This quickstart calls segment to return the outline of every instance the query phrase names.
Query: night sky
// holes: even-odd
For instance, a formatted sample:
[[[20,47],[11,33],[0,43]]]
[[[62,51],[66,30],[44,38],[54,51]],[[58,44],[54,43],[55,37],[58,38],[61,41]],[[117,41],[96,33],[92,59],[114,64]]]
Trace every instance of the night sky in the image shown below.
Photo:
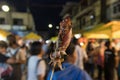
[[[31,10],[34,16],[36,24],[36,29],[39,30],[46,30],[49,28],[47,27],[49,23],[53,24],[54,28],[59,25],[59,23],[61,19],[61,17],[59,15],[61,11],[64,4],[68,1],[81,1],[79,0],[33,0],[30,2],[34,2],[35,5],[32,6]]]

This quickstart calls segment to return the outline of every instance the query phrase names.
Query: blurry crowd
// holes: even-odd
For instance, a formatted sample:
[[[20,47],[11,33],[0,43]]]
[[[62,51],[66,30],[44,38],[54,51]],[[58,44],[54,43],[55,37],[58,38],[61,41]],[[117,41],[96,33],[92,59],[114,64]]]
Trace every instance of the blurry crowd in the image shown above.
[[[102,40],[88,41],[87,45],[85,49],[88,57],[88,59],[84,64],[85,69],[84,67],[84,69],[90,74],[93,79],[98,80],[120,80],[120,47],[119,42],[116,38],[116,41],[115,39],[113,40]]]
[[[24,40],[20,37],[12,34],[8,36],[7,37],[7,41],[0,41],[0,80],[120,80],[120,48],[117,43],[113,40],[114,41],[104,40],[88,41],[86,47],[81,46],[77,39],[75,38],[72,39],[70,44],[66,51],[67,55],[68,56],[64,56],[64,60],[62,64],[63,70],[59,70],[57,67],[54,71],[54,73],[52,77],[51,78],[52,72],[52,68],[50,64],[49,66],[49,63],[51,59],[50,55],[55,52],[55,46],[56,48],[55,42],[46,43],[43,41],[36,41],[30,42],[27,46]]]
[[[0,75],[1,79],[6,80],[21,80],[22,78],[22,74],[23,76],[25,66],[27,59],[27,48],[24,43],[22,38],[18,36],[12,34],[8,36],[7,35],[7,39],[6,43],[5,41],[0,41]]]

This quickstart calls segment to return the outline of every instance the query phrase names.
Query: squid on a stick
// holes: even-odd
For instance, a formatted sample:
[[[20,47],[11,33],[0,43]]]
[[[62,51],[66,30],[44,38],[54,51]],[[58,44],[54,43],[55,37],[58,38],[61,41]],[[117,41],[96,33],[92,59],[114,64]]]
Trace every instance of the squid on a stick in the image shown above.
[[[65,17],[60,23],[60,28],[58,36],[58,41],[57,39],[55,51],[52,55],[50,55],[51,60],[50,64],[54,65],[53,66],[52,72],[50,80],[52,80],[52,79],[54,72],[56,66],[57,66],[62,70],[63,70],[62,65],[62,63],[64,60],[63,56],[66,55],[66,52],[65,52],[67,48],[68,47],[72,37],[72,24],[71,20],[69,16]]]

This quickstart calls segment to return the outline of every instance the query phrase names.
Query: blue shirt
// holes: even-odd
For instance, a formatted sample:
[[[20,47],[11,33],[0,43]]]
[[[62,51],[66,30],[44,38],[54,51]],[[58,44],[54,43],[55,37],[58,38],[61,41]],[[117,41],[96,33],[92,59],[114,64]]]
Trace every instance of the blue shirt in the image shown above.
[[[64,70],[58,71],[55,72],[53,76],[52,80],[92,80],[88,74],[84,71],[73,65],[68,63],[63,63],[62,65]],[[52,71],[50,71],[47,77],[47,80],[50,80],[51,75]]]

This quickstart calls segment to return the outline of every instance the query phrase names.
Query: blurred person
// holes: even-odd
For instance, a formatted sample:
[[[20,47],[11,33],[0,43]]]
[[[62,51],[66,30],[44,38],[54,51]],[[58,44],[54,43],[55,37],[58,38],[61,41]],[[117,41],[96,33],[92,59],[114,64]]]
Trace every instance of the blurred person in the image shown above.
[[[88,57],[86,51],[78,44],[77,39],[73,38],[73,42],[75,45],[75,49],[78,57],[77,58],[75,64],[76,66],[83,70],[84,68],[84,61],[85,63],[88,59]]]
[[[17,39],[18,48],[18,52],[16,56],[16,59],[20,61],[21,64],[25,64],[26,63],[27,53],[27,48],[25,44],[24,43],[22,38],[18,38],[20,39]]]
[[[28,61],[28,76],[27,80],[44,80],[46,72],[46,66],[45,62],[42,57],[43,57],[44,53],[44,52],[42,48],[42,43],[35,41],[37,42],[33,42],[31,45],[30,51],[31,55],[31,56]]]
[[[47,59],[48,64],[50,61],[50,54],[52,54],[55,50],[55,43],[51,42],[49,45],[45,55]]]
[[[119,59],[118,64],[118,80],[120,80],[120,49],[118,52],[118,61]]]
[[[95,49],[95,53],[97,54],[95,54],[97,58],[96,63],[97,63],[98,75],[98,80],[102,80],[102,76],[104,65],[104,52],[106,48],[105,46],[105,42],[103,41],[101,41],[99,42],[100,46]]]
[[[27,48],[25,44],[24,43],[23,39],[20,37],[19,37],[15,40],[17,40],[18,47],[18,51],[16,55],[16,58],[19,62],[21,69],[21,73],[22,71],[21,76],[21,80],[25,80],[26,76],[26,69],[27,65],[26,67],[27,54]]]
[[[65,56],[65,59],[63,63],[62,64],[63,70],[55,69],[55,71],[53,75],[52,80],[92,80],[88,74],[84,71],[80,69],[80,68],[75,66],[74,64],[75,64],[77,58],[77,54],[75,49],[75,45],[71,43],[67,49],[66,52],[68,56]],[[52,73],[52,70],[50,70],[48,74],[47,80],[51,80],[50,79]]]
[[[15,40],[16,42],[16,38],[14,34],[11,34],[7,36],[8,47],[9,45],[10,47],[10,44],[14,42]]]
[[[120,46],[119,41],[118,39],[113,39],[113,41],[111,43],[112,47],[116,48],[114,49],[116,50],[118,50],[116,51],[120,50]]]
[[[116,64],[115,58],[116,58],[115,54],[115,50],[112,46],[110,41],[107,41],[105,44],[106,48],[104,54],[104,68],[105,76],[105,80],[116,80],[115,77],[114,73],[115,67],[115,62]]]
[[[15,54],[18,50],[19,47],[18,46],[15,35],[11,34],[7,36],[8,46],[7,50],[8,52],[6,55],[10,57],[12,57],[14,54],[15,56]]]
[[[13,58],[11,58],[4,55],[7,53],[7,47],[8,47],[6,42],[4,41],[0,41],[0,63],[5,63],[3,62],[10,64],[14,64],[12,63],[18,62]]]
[[[50,45],[45,42],[43,42],[43,47],[42,47],[45,52],[46,53],[48,49],[48,45]]]
[[[117,39],[114,39],[111,44],[112,46],[115,50],[115,66],[114,75],[114,79],[117,80],[119,79],[119,71],[118,73],[119,69],[119,54],[120,56],[119,52],[120,48],[119,43]]]
[[[20,48],[17,56],[16,56],[18,60],[21,60],[21,67],[22,75],[22,79],[20,80],[26,80],[26,79],[27,73],[26,75],[27,68],[27,64],[26,66],[28,57],[27,54],[28,56],[27,48],[25,44],[23,44]]]
[[[93,79],[94,77],[94,52],[95,48],[93,42],[88,42],[86,49],[88,57],[88,61],[85,63],[85,70],[90,74]]]
[[[18,63],[16,62],[18,61],[13,58],[6,57],[5,54],[6,54],[8,45],[7,44],[5,41],[0,41],[0,77],[4,80],[11,80],[11,78],[10,74],[11,74],[13,69],[12,68],[9,64],[11,64]]]
[[[15,35],[10,35],[6,38],[8,39],[9,46],[7,50],[8,50],[7,56],[12,57],[14,57],[18,62],[16,64],[12,64],[13,69],[12,78],[14,80],[21,80],[22,76],[22,68],[21,70],[22,64],[25,64],[26,60],[26,51],[23,47],[22,49],[23,43],[23,42],[22,38],[16,39]]]

